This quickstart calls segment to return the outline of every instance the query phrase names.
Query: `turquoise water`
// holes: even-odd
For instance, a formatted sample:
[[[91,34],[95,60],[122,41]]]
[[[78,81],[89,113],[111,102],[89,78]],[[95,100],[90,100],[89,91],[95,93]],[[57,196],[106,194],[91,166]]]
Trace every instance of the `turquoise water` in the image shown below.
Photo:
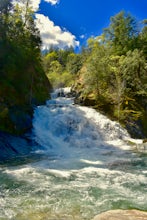
[[[41,106],[37,108],[34,113],[33,128],[33,133],[32,137],[38,144],[32,149],[32,153],[29,157],[16,159],[0,165],[0,220],[90,220],[97,214],[110,209],[134,209],[147,210],[147,159],[146,154],[134,150],[136,140],[131,139],[134,143],[133,147],[127,144],[130,138],[126,131],[115,122],[113,122],[93,110],[84,107],[74,106],[69,104],[66,106]]]
[[[97,214],[103,211],[113,209],[135,209],[147,210],[147,188],[146,184],[147,180],[146,163],[146,157],[135,157],[133,163],[133,157],[130,162],[118,164],[102,167],[98,165],[94,165],[90,164],[90,161],[78,163],[79,169],[50,169],[50,163],[56,163],[56,159],[47,158],[33,163],[20,165],[10,166],[12,165],[0,167],[0,205],[1,206],[0,215],[1,220],[11,219],[15,220],[34,219],[38,220],[51,219],[87,219],[85,220],[91,219]]]

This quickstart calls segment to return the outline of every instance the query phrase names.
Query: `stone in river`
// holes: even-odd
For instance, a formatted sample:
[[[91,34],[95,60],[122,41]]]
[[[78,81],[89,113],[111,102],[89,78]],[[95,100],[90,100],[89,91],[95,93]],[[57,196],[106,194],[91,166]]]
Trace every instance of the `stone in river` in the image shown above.
[[[100,214],[96,216],[95,216],[93,220],[147,220],[147,212],[136,210],[111,210]]]

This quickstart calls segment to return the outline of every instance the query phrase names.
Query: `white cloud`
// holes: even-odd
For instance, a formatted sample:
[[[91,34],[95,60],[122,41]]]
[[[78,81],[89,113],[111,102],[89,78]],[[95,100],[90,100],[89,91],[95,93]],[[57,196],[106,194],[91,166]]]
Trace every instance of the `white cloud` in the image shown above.
[[[82,39],[86,38],[85,37],[84,33],[83,35],[80,35],[81,40]]]
[[[60,2],[58,1],[60,0],[44,0],[44,1],[52,4],[53,5],[54,5]]]
[[[39,9],[39,6],[41,2],[41,0],[30,0],[30,4],[35,12],[36,11]]]
[[[74,47],[79,46],[79,42],[77,41],[76,40],[75,36],[70,33],[70,32],[63,30],[58,26],[55,25],[53,21],[52,21],[47,17],[41,14],[36,13],[36,24],[39,30],[40,30],[40,34],[42,39],[43,45],[43,49],[48,49],[52,46],[58,47],[61,48],[70,47]]]
[[[35,21],[38,29],[39,29],[43,45],[43,49],[47,48],[48,50],[51,46],[55,46],[61,48],[70,47],[74,47],[79,46],[79,42],[77,40],[76,42],[76,37],[71,33],[66,30],[65,28],[63,29],[62,29],[58,26],[55,25],[53,21],[52,21],[47,17],[46,17],[42,14],[38,14],[37,11],[38,11],[41,0],[29,0],[29,3],[33,10],[36,11],[36,17]],[[13,0],[14,4],[19,3],[20,6],[24,6],[26,4],[27,0]],[[61,0],[43,0],[53,5],[57,4]]]

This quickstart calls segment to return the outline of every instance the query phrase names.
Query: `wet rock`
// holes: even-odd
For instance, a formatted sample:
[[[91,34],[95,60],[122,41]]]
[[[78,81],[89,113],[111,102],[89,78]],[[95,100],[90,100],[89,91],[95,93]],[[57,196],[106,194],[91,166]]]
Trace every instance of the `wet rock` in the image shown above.
[[[16,106],[12,108],[9,111],[9,116],[10,120],[12,123],[14,127],[14,130],[16,134],[20,134],[23,133],[31,128],[32,124],[32,115],[31,117],[32,111],[30,107],[30,111],[29,113],[25,110],[24,109],[17,106],[16,108]]]
[[[111,210],[100,214],[96,216],[95,216],[93,220],[147,220],[147,212],[136,210]]]
[[[143,142],[139,144],[136,144],[136,150],[139,152],[143,153],[147,153],[147,142]]]
[[[145,139],[144,138],[143,143],[147,143],[147,139]]]
[[[144,136],[142,121],[141,120],[135,121],[136,120],[127,119],[125,122],[126,125],[125,126],[132,138],[141,138],[141,139],[145,138],[145,134]]]
[[[30,141],[24,136],[19,136],[11,135],[5,132],[1,132],[0,130],[0,161],[8,160],[15,157],[29,154],[31,150],[31,139]]]

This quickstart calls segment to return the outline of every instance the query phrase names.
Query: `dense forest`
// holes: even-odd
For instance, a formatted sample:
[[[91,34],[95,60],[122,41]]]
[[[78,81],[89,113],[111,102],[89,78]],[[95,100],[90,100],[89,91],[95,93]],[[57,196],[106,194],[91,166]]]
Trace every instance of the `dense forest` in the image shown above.
[[[40,46],[41,48],[41,41],[40,37],[39,32],[35,26],[34,17],[34,13],[29,6],[29,1],[26,0],[22,6],[16,4],[14,7],[11,0],[1,0],[0,3],[0,130],[6,131],[18,134],[23,132],[31,126],[31,118],[33,110],[33,106],[44,102],[49,96],[49,92],[51,87],[49,82],[46,76],[42,66],[41,53]]]
[[[101,36],[93,37],[87,40],[87,45],[83,47],[80,53],[75,53],[72,48],[63,50],[55,48],[51,48],[43,57],[44,68],[47,76],[51,82],[54,88],[68,86],[72,86],[72,90],[76,92],[76,102],[85,105],[92,106],[105,114],[112,119],[119,121],[123,126],[127,128],[133,137],[147,137],[147,20],[141,21],[137,21],[131,14],[121,11],[121,12],[110,18],[110,23],[109,27],[105,28]]]

